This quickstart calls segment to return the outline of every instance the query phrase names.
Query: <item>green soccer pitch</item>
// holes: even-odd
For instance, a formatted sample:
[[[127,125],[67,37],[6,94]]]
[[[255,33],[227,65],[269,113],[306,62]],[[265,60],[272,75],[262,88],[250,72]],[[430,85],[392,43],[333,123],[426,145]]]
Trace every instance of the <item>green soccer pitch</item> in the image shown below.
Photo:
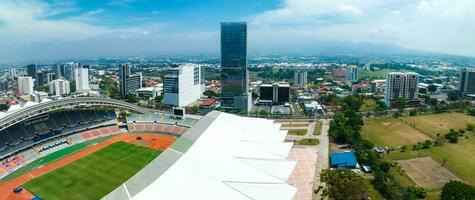
[[[35,195],[47,200],[64,199],[76,200],[91,199],[99,199],[108,194],[127,180],[150,162],[161,153],[152,149],[131,144],[124,142],[117,142],[65,166],[27,182],[24,186],[27,190]]]

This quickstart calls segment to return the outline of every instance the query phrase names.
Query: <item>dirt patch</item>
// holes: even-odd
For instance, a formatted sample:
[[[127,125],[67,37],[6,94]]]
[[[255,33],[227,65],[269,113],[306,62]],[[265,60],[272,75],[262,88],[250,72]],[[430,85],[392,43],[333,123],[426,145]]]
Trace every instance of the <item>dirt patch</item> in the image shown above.
[[[35,178],[64,166],[86,156],[95,152],[111,144],[120,141],[124,141],[134,143],[138,141],[137,138],[138,136],[142,137],[142,141],[146,141],[148,147],[156,149],[164,150],[174,142],[175,138],[171,136],[166,135],[154,134],[119,134],[100,143],[96,145],[93,145],[83,150],[40,168],[34,170],[28,173],[16,178],[6,182],[0,183],[0,200],[8,200],[12,199],[19,200],[30,200],[33,196],[32,194],[25,190],[17,194],[13,193],[13,189]]]
[[[408,176],[418,185],[422,187],[430,189],[439,188],[443,187],[443,185],[451,180],[461,180],[455,176],[455,175],[440,164],[432,159],[431,157],[425,157],[421,158],[417,158],[404,160],[399,160],[398,162],[405,171]]]

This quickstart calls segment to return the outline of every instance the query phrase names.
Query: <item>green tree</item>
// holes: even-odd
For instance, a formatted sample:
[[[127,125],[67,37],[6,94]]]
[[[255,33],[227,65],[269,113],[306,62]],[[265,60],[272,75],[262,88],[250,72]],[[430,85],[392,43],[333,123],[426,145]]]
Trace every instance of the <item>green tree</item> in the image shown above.
[[[76,92],[76,82],[75,81],[71,81],[69,82],[70,86],[70,92],[72,93]]]
[[[474,200],[475,198],[475,187],[472,186],[468,184],[458,181],[451,181],[447,183],[446,183],[442,189],[441,195],[440,196],[441,200]]]
[[[466,125],[466,130],[469,131],[474,131],[475,129],[475,124],[470,123]]]
[[[49,91],[49,86],[47,85],[43,85],[39,86],[35,86],[34,89],[34,90],[39,91],[45,92],[48,93]]]
[[[436,92],[437,88],[435,85],[430,85],[428,86],[428,90],[431,94],[432,93]]]
[[[416,116],[417,114],[417,110],[416,109],[412,109],[409,113],[410,116]]]
[[[363,178],[355,173],[348,169],[339,169],[333,170],[327,169],[322,171],[320,178],[322,182],[326,182],[327,186],[328,187],[324,190],[324,194],[335,200],[357,200],[361,199],[361,195],[367,191],[364,186],[364,182]]]
[[[7,110],[8,110],[9,106],[8,104],[0,104],[0,111]]]
[[[202,93],[209,98],[217,97],[219,96],[218,93],[214,92],[216,91],[211,90],[207,90],[204,92]]]
[[[447,97],[449,98],[446,98],[450,101],[454,101],[460,98],[461,96],[460,92],[458,91],[450,91],[447,93]]]
[[[398,109],[400,112],[404,112],[403,111],[407,104],[407,102],[404,98],[400,97],[398,99]]]
[[[138,97],[136,95],[132,94],[127,94],[125,97],[126,101],[129,102],[134,103],[138,102]]]

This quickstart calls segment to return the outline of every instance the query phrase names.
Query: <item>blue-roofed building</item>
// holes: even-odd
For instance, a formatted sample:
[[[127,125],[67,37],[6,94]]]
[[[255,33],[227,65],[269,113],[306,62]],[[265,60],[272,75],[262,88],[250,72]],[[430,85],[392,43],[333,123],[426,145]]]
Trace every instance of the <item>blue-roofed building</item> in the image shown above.
[[[357,162],[356,157],[353,151],[346,151],[344,152],[335,152],[331,154],[331,167],[334,168],[344,168],[355,169],[357,165]]]

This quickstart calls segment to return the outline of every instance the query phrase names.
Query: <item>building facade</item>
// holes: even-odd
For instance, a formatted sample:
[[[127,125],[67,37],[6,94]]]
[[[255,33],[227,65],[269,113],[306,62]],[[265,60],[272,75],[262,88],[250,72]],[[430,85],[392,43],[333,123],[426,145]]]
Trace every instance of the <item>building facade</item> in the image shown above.
[[[68,62],[63,65],[64,73],[63,79],[64,78],[66,80],[74,80],[75,76],[74,75],[75,69],[79,67],[79,63],[72,62]]]
[[[138,89],[142,88],[142,75],[143,74],[139,73],[132,75],[130,65],[126,63],[119,66],[119,93],[121,96],[125,96],[128,94],[134,94],[134,92]]]
[[[166,104],[181,107],[188,105],[194,102],[202,97],[205,87],[203,74],[199,65],[186,64],[169,70],[163,79],[163,86],[164,96],[163,103]]]
[[[3,92],[7,92],[9,89],[8,79],[3,78],[1,79],[0,80],[0,91]]]
[[[17,78],[18,84],[19,93],[26,94],[30,95],[31,94],[33,93],[33,89],[34,83],[33,78],[29,76],[21,76]]]
[[[31,65],[27,65],[27,76],[32,77],[33,80],[34,78],[34,84],[35,86],[38,85],[38,72],[37,65],[35,64],[29,64]]]
[[[419,78],[419,74],[411,72],[401,73],[403,72],[392,72],[387,75],[386,83],[385,96],[384,100],[387,107],[395,107],[399,99],[399,98],[403,98],[408,102],[413,101],[417,99],[417,91]]]
[[[299,87],[303,87],[307,85],[307,71],[305,70],[296,69],[294,72],[294,85]]]
[[[54,64],[53,66],[53,70],[56,78],[58,79],[63,77],[63,75],[62,70],[63,72],[64,70],[64,66],[62,67],[60,64]],[[63,70],[61,69],[63,68]]]
[[[227,22],[225,23],[221,23],[221,94],[220,99],[222,108],[241,110],[250,111],[252,101],[249,89],[248,82],[247,55],[247,24],[242,22]]]
[[[39,91],[34,91],[32,94],[32,100],[37,103],[41,103],[40,102],[48,97],[48,93]]]
[[[359,74],[357,73],[359,73],[358,68],[357,66],[348,66],[346,69],[346,75],[345,77],[347,82],[353,82],[351,83],[357,82],[359,78]]]
[[[259,103],[262,104],[271,104],[271,105],[288,103],[289,101],[290,93],[290,89],[289,84],[285,83],[274,83],[272,84],[261,84],[259,87],[259,92],[260,96]]]
[[[462,95],[471,95],[475,94],[475,69],[469,69],[465,68],[460,71],[459,82],[458,88]]]
[[[76,92],[82,93],[91,91],[90,90],[89,83],[89,76],[88,69],[84,68],[79,68],[75,69],[75,78]]]
[[[56,79],[49,83],[49,93],[56,96],[61,96],[66,95],[70,93],[70,85],[69,81],[62,79]]]

